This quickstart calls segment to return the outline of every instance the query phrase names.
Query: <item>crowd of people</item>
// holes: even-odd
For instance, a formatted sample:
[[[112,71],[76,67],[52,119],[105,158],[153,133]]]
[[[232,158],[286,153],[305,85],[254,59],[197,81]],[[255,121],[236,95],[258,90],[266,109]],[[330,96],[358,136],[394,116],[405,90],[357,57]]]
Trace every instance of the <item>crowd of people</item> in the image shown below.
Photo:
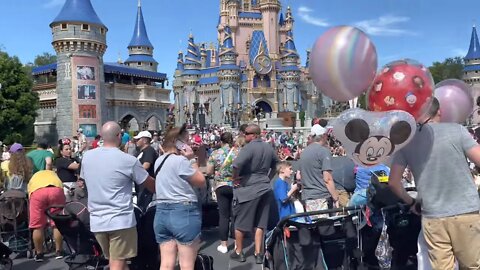
[[[110,269],[125,269],[129,258],[137,256],[137,237],[134,202],[144,211],[154,204],[156,209],[153,227],[160,252],[161,269],[174,269],[177,259],[182,270],[193,270],[201,239],[202,211],[197,190],[206,188],[209,176],[213,179],[211,189],[219,211],[219,253],[230,253],[229,259],[246,262],[243,243],[246,234],[252,233],[254,240],[254,256],[257,264],[263,263],[265,234],[272,217],[281,218],[303,211],[314,211],[367,203],[367,190],[372,176],[387,178],[393,192],[415,212],[422,210],[425,243],[433,269],[452,269],[455,261],[463,268],[479,265],[479,248],[466,248],[480,241],[479,198],[467,158],[475,165],[480,165],[480,148],[466,129],[458,125],[437,123],[438,106],[422,124],[423,130],[417,133],[410,147],[400,150],[389,165],[383,164],[371,168],[354,166],[356,188],[349,192],[335,183],[333,159],[346,154],[340,143],[333,137],[327,121],[315,118],[308,133],[285,131],[262,130],[257,124],[246,124],[233,131],[214,125],[203,131],[189,131],[185,125],[160,132],[141,131],[133,137],[114,122],[104,123],[99,136],[89,143],[80,128],[75,137],[59,139],[56,156],[45,142],[39,142],[36,149],[29,152],[18,142],[4,149],[2,156],[2,185],[5,190],[20,190],[29,195],[30,218],[29,226],[32,230],[36,261],[43,261],[44,228],[48,225],[44,211],[50,206],[81,199],[87,199],[90,216],[90,227],[110,264]],[[62,258],[62,238],[58,230],[54,230],[56,258]],[[419,197],[413,198],[404,188],[415,183]],[[207,161],[206,168],[199,167],[199,151],[204,151]],[[234,250],[229,250],[228,238],[232,227],[235,240]],[[272,216],[270,204],[277,205],[277,214]],[[323,218],[329,215],[318,215],[310,218]]]

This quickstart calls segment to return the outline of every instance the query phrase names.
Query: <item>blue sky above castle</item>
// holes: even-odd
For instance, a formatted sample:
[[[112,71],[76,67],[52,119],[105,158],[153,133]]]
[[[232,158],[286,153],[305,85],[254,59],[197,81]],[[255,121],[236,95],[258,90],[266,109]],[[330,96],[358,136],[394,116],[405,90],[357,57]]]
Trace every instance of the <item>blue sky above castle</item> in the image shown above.
[[[475,21],[480,21],[480,1],[476,0],[448,1],[444,0],[337,0],[333,1],[321,0],[282,0],[284,14],[287,6],[291,6],[295,24],[294,32],[295,44],[304,65],[306,54],[305,50],[312,46],[316,38],[332,26],[345,24],[358,26],[369,33],[377,48],[381,65],[393,60],[406,57],[415,59],[427,65],[451,56],[465,56],[468,50],[472,26]],[[179,49],[186,52],[189,32],[193,33],[196,42],[217,42],[216,26],[218,21],[219,1],[178,0],[174,1],[154,0],[142,0],[143,14],[150,41],[155,48],[154,57],[159,63],[158,71],[167,74],[171,80],[176,66]],[[52,39],[49,25],[59,13],[65,0],[17,0],[13,1],[2,1],[0,21],[0,46],[10,54],[18,56],[23,63],[32,61],[36,55],[46,52],[54,53],[51,43]],[[91,0],[100,19],[109,29],[107,36],[108,48],[104,58],[104,62],[114,62],[120,57],[125,61],[128,57],[127,47],[132,37],[137,15],[137,0]]]

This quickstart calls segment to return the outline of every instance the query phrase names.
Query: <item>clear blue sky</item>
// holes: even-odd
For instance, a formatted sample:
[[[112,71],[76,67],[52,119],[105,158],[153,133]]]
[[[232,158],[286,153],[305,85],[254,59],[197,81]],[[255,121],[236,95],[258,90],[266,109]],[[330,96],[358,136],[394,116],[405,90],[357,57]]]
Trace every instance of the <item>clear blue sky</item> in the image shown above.
[[[468,49],[472,27],[475,21],[480,21],[480,0],[310,0],[282,0],[284,10],[291,5],[295,21],[294,38],[303,62],[305,64],[305,50],[312,46],[316,38],[332,26],[344,24],[358,26],[368,33],[376,45],[379,56],[379,64],[382,65],[390,61],[406,57],[418,60],[426,65],[454,56],[465,56]],[[186,50],[188,34],[192,31],[196,42],[205,42],[216,41],[216,28],[219,10],[219,0],[142,0],[143,11],[149,36],[155,48],[154,58],[159,62],[159,72],[165,73],[172,80],[178,51]],[[44,52],[54,53],[51,43],[51,32],[49,24],[59,12],[65,0],[1,0],[0,5],[0,47],[11,55],[17,55],[23,63],[32,62],[35,56]],[[104,58],[105,62],[117,61],[119,54],[124,61],[128,57],[127,46],[131,38],[135,22],[137,0],[91,0],[99,17],[109,29],[107,34],[108,48]]]

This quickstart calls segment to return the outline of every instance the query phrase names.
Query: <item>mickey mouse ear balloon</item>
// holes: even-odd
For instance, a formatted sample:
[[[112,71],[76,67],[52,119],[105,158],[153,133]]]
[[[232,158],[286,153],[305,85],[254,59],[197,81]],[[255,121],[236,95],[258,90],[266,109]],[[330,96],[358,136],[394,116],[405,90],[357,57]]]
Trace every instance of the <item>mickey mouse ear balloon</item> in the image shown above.
[[[440,104],[441,122],[453,122],[460,123],[464,122],[473,111],[474,104],[471,91],[471,87],[462,81],[457,79],[447,79],[437,84],[433,95],[437,98]]]
[[[357,165],[365,167],[370,167],[384,162],[398,150],[404,147],[414,136],[416,129],[416,122],[412,115],[406,112],[397,110],[385,112],[370,112],[358,108],[354,108],[344,112],[334,120],[333,127],[333,134],[343,145],[348,155]]]
[[[317,39],[312,49],[310,56],[310,74],[315,85],[322,93],[336,101],[348,101],[358,96],[369,88],[375,76],[377,67],[377,53],[374,45],[365,33],[355,27],[347,26],[339,26],[330,29]]]
[[[375,79],[368,94],[368,105],[370,111],[378,111],[401,110],[408,112],[418,119],[423,116],[430,106],[433,94],[434,82],[430,72],[425,66],[413,60],[406,59],[392,62],[384,66]]]

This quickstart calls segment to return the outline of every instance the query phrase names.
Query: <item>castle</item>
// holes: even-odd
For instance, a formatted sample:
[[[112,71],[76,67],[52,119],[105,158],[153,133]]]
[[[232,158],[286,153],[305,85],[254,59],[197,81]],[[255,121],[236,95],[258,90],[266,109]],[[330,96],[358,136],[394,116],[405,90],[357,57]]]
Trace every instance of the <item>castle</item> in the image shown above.
[[[185,122],[201,126],[210,123],[235,126],[243,122],[266,118],[277,118],[284,112],[290,112],[299,117],[312,117],[322,114],[325,107],[320,94],[315,88],[309,75],[308,66],[309,61],[307,52],[306,64],[302,66],[294,41],[294,18],[289,6],[284,14],[279,0],[220,0],[220,11],[217,28],[218,44],[202,42],[196,43],[192,34],[189,35],[187,53],[179,52],[173,85],[176,121],[180,123]]]
[[[474,100],[474,110],[468,122],[469,125],[478,125],[480,122],[480,106],[479,108],[480,100],[480,44],[477,33],[475,25],[473,25],[470,43],[468,52],[464,59],[464,69],[463,80],[468,84],[472,85],[472,96]]]
[[[40,108],[34,124],[36,138],[46,138],[52,144],[59,138],[72,137],[80,127],[87,137],[95,137],[99,132],[102,124],[109,120],[117,121],[123,128],[133,130],[158,130],[164,128],[171,115],[170,90],[165,89],[165,83],[168,83],[166,74],[157,72],[158,63],[153,57],[154,48],[149,39],[145,25],[140,0],[138,4],[136,22],[132,39],[128,45],[129,58],[123,63],[117,62],[103,62],[103,55],[107,48],[106,39],[108,29],[99,18],[89,0],[67,0],[60,12],[50,25],[53,37],[52,44],[57,54],[57,63],[39,67],[33,69],[34,83],[33,91],[38,93],[40,100]]]

